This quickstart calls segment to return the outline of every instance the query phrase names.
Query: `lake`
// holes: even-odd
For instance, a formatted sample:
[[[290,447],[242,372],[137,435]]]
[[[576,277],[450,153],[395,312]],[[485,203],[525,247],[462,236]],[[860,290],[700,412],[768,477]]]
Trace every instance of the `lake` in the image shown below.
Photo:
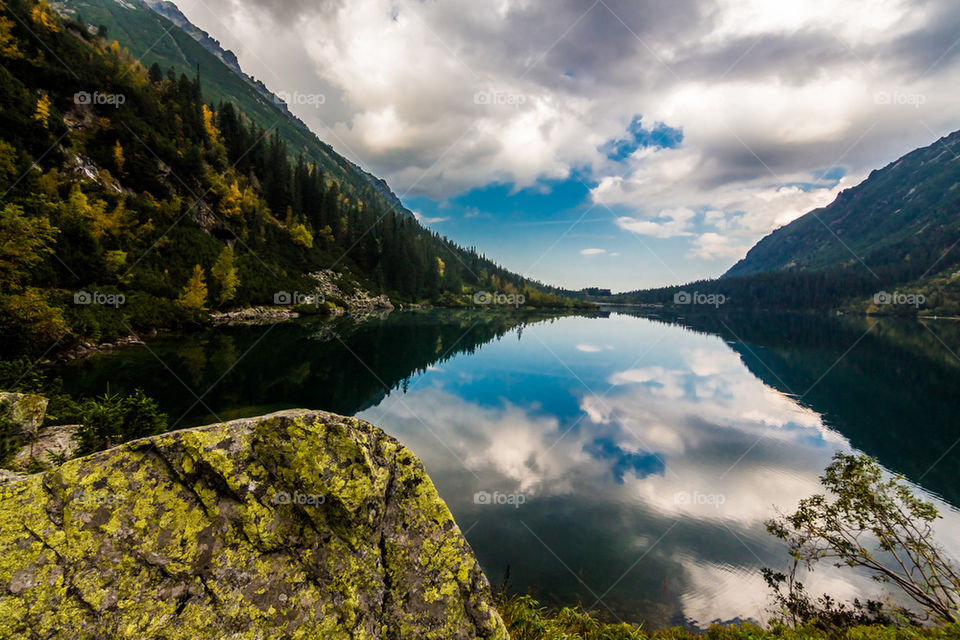
[[[162,405],[176,428],[298,407],[325,409],[366,419],[401,440],[419,455],[491,580],[513,591],[530,592],[550,605],[583,603],[608,617],[658,626],[744,618],[767,619],[768,594],[759,569],[786,567],[786,551],[764,531],[764,520],[818,490],[818,477],[835,452],[863,451],[878,458],[887,469],[904,475],[941,508],[940,541],[957,556],[960,551],[960,493],[960,329],[956,323],[794,315],[742,315],[704,312],[680,317],[661,311],[613,309],[566,316],[538,312],[404,311],[357,323],[346,318],[305,320],[268,326],[225,326],[191,334],[158,336],[142,347],[124,348],[61,367],[66,390],[87,396],[143,388]],[[808,589],[848,597],[878,594],[882,586],[857,573],[823,569],[806,579]]]

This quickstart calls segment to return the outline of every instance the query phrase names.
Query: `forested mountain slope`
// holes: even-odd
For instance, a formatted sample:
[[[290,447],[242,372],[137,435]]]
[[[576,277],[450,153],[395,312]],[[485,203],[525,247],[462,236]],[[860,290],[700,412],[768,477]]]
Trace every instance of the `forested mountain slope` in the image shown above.
[[[325,169],[327,165],[292,150],[277,131],[264,128],[231,103],[207,103],[202,79],[152,65],[149,70],[119,44],[93,35],[87,26],[62,17],[45,1],[11,0],[0,6],[0,331],[3,353],[49,350],[83,340],[99,340],[146,329],[202,322],[208,310],[273,303],[280,292],[312,292],[317,284],[309,275],[331,267],[341,274],[341,289],[360,287],[403,301],[461,302],[477,289],[524,293],[529,305],[558,301],[536,285],[421,227],[412,217],[396,209],[371,186]]]
[[[303,153],[310,160],[318,163],[325,172],[354,189],[367,190],[372,186],[379,191],[382,187],[377,180],[338,154],[309,130],[305,124],[290,113],[285,104],[265,87],[263,83],[244,74],[232,52],[222,49],[218,41],[192,24],[172,4],[155,0],[132,0],[121,2],[113,0],[64,0],[51,5],[65,15],[87,26],[92,31],[100,31],[108,40],[115,40],[146,67],[157,64],[165,71],[172,67],[178,75],[183,72],[192,77],[199,71],[202,78],[205,100],[215,103],[231,102],[263,129],[275,128],[293,153]],[[395,199],[392,204],[402,207]]]
[[[960,132],[956,132],[926,147],[916,150],[872,173],[864,182],[839,194],[832,204],[810,212],[762,239],[721,278],[622,294],[610,298],[615,302],[674,305],[681,309],[705,308],[696,300],[709,300],[707,307],[734,309],[845,310],[883,314],[960,316]]]
[[[960,132],[956,132],[930,145],[914,151],[883,168],[872,172],[864,182],[839,194],[836,200],[828,206],[811,212],[768,235],[749,251],[745,258],[732,267],[725,276],[737,276],[783,270],[820,270],[838,268],[863,269],[864,264],[880,275],[887,275],[898,280],[911,280],[959,263],[960,253],[956,251],[940,259],[960,238]]]

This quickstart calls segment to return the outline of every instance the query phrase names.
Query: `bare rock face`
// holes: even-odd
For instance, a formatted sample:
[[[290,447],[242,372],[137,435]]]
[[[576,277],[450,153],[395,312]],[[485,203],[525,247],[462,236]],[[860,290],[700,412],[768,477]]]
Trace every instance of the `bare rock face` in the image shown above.
[[[171,433],[137,441],[65,464],[49,472],[0,482],[0,636],[7,638],[319,638],[507,638],[503,623],[491,606],[489,587],[474,556],[418,459],[401,444],[368,423],[323,412],[291,411]]]
[[[44,462],[49,462],[59,459],[65,460],[74,456],[78,446],[74,436],[80,425],[55,425],[41,428],[37,433],[35,438],[21,448],[14,456],[9,467],[15,470],[29,470],[32,459]]]

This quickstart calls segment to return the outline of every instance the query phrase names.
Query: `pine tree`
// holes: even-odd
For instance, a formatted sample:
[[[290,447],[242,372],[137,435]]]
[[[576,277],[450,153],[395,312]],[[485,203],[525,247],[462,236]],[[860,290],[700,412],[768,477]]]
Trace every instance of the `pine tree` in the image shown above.
[[[228,244],[222,250],[211,270],[211,275],[218,284],[220,289],[218,297],[221,304],[228,302],[234,298],[236,290],[240,283],[233,250]]]

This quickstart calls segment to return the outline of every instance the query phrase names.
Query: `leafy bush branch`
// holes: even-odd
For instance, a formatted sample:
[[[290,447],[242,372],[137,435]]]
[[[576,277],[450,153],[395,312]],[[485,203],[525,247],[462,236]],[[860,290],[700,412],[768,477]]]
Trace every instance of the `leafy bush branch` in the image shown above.
[[[798,567],[812,569],[816,563],[826,559],[839,567],[863,567],[878,581],[894,585],[921,607],[929,618],[941,623],[960,622],[960,572],[955,562],[935,543],[932,523],[941,517],[934,505],[917,497],[900,477],[888,477],[875,459],[862,455],[837,454],[820,480],[828,494],[818,494],[802,500],[794,514],[780,515],[767,523],[768,532],[787,543],[793,563],[788,575],[766,570],[765,577],[777,592],[778,600],[795,624],[815,617],[826,618],[840,617],[858,622],[867,621],[887,622],[898,615],[911,619],[906,611],[883,612],[879,603],[869,602],[865,606],[856,601],[851,609],[825,596],[816,603],[812,602],[796,578]]]

